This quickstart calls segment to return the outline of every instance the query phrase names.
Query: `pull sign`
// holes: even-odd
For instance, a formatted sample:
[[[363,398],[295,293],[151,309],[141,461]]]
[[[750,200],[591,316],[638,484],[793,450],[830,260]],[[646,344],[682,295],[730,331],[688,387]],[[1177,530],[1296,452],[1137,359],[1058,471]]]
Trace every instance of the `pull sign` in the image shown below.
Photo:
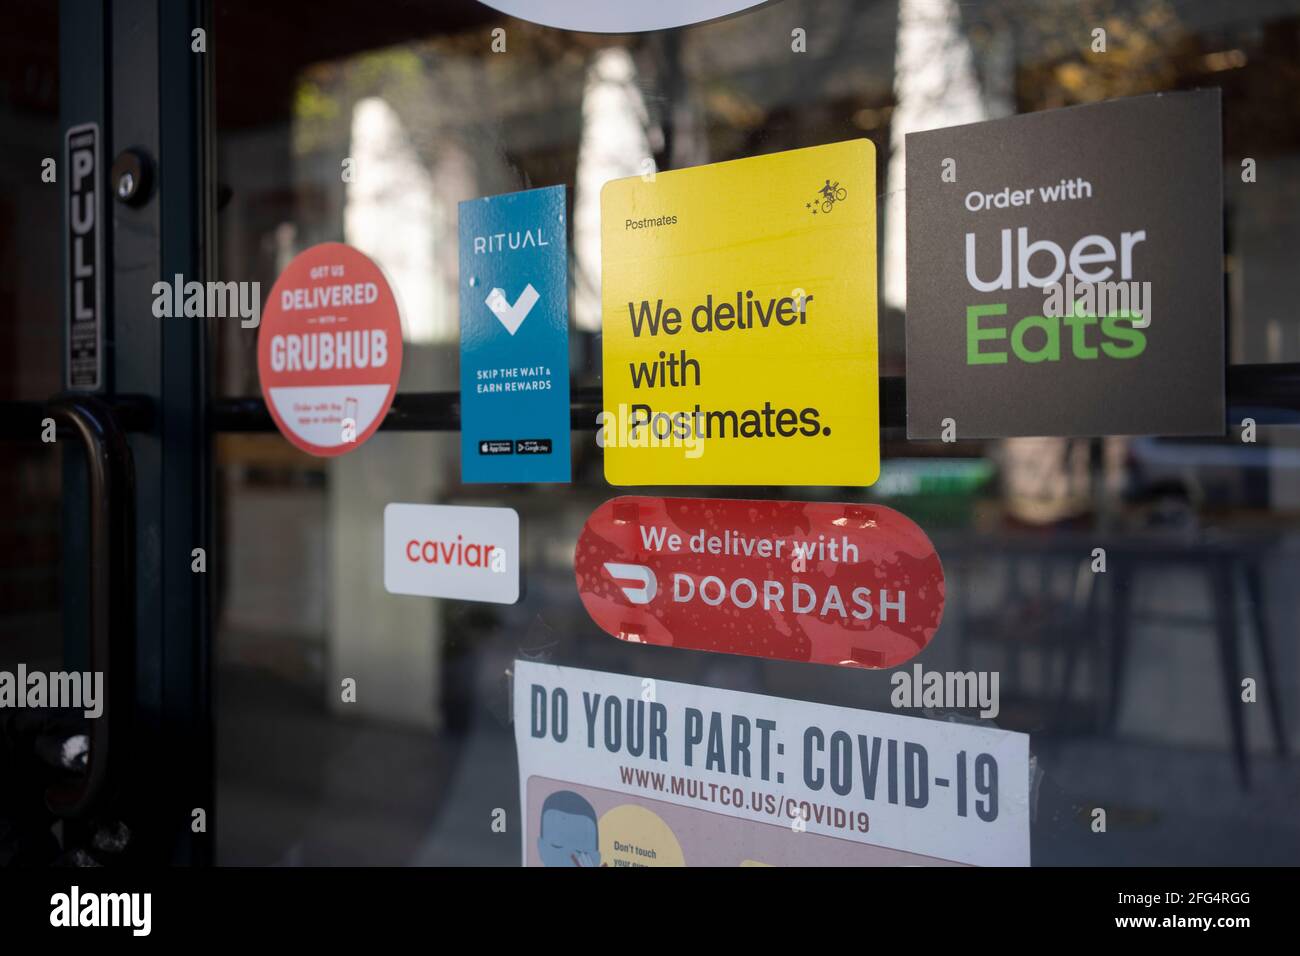
[[[941,561],[924,531],[904,515],[883,506],[783,501],[685,499],[628,496],[604,503],[588,520],[576,544],[575,569],[580,598],[597,625],[617,638],[634,642],[860,668],[890,668],[906,662],[927,646],[941,622],[945,587]]]
[[[64,173],[67,189],[65,221],[67,225],[66,314],[66,387],[75,391],[97,391],[103,385],[103,286],[102,225],[100,220],[98,187],[101,179],[99,132],[97,124],[85,124],[68,129]]]

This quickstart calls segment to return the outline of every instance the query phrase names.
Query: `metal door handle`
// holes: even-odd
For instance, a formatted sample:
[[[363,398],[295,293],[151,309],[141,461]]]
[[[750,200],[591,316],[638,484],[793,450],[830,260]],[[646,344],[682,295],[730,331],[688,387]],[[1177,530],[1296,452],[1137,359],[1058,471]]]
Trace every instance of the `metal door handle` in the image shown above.
[[[65,817],[85,817],[106,796],[111,782],[110,759],[122,740],[120,728],[131,716],[135,631],[134,462],[124,431],[109,406],[93,396],[63,396],[50,403],[46,414],[78,436],[85,451],[89,481],[90,516],[89,569],[90,669],[104,675],[104,702],[102,714],[91,722],[86,771],[80,781],[48,787],[45,799],[52,812]]]

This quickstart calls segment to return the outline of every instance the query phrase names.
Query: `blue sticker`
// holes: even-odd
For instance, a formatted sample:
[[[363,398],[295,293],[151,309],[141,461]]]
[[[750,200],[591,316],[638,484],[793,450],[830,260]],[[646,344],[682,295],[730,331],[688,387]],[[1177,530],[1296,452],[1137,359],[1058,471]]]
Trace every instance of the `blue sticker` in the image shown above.
[[[564,482],[571,481],[566,210],[566,189],[562,185],[466,201],[459,204],[459,233],[461,344],[462,480],[467,483]]]

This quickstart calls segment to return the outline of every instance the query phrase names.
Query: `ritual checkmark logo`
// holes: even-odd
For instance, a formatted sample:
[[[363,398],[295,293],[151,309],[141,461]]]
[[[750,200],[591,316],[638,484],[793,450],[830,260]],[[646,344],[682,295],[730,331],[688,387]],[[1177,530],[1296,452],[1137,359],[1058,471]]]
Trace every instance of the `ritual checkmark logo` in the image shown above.
[[[484,302],[512,337],[529,314],[540,297],[530,282],[523,290],[514,304],[510,304],[502,288],[492,288]]]

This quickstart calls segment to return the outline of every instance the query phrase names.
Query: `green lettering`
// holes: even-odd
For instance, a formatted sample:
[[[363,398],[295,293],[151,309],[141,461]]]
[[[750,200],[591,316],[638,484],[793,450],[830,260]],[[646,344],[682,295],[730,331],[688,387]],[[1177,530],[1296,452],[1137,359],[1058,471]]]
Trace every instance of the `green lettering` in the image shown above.
[[[1116,344],[1110,341],[1102,343],[1101,348],[1109,357],[1123,359],[1136,357],[1144,352],[1146,345],[1145,331],[1131,327],[1133,318],[1126,312],[1119,315],[1104,317],[1101,326],[1103,332],[1109,339],[1116,340],[1127,344]]]
[[[1059,326],[1057,319],[1040,316],[1026,316],[1015,325],[1011,339],[1012,348],[1018,358],[1027,363],[1036,363],[1044,361],[1060,361],[1060,349]],[[1036,350],[1027,349],[1024,342],[1026,333],[1033,328],[1041,328],[1047,336],[1043,348]]]
[[[1063,318],[1066,325],[1070,327],[1072,348],[1074,356],[1081,359],[1096,359],[1099,355],[1098,349],[1087,344],[1087,329],[1097,323],[1095,316],[1080,315],[1077,311]]]
[[[982,316],[1006,315],[1006,304],[991,304],[987,305],[971,305],[967,307],[967,364],[1006,364],[1008,355],[1004,352],[981,352],[979,342],[986,340],[1006,339],[1007,333],[1005,327],[981,329],[978,321]]]

